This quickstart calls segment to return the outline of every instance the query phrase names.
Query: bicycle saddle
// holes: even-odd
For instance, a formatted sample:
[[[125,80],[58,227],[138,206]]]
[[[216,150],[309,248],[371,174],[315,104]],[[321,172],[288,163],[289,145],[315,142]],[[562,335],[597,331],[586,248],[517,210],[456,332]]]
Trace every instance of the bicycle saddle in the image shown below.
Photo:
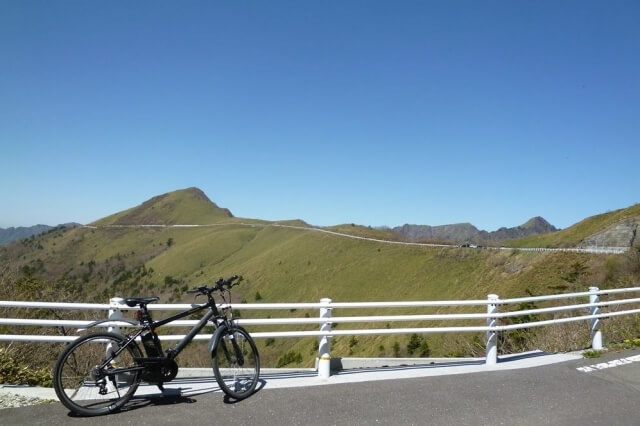
[[[133,307],[139,305],[141,306],[159,300],[159,297],[148,297],[144,298],[138,297],[131,297],[133,298],[128,298],[124,299],[125,304],[130,307]]]

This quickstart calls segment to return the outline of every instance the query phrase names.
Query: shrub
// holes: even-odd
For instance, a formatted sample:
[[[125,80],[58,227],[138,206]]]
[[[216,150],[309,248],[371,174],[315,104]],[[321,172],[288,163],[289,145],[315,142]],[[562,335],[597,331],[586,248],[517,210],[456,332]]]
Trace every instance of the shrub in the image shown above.
[[[400,346],[398,342],[396,341],[395,341],[392,347],[393,351],[394,357],[399,357],[400,355]]]
[[[33,386],[53,387],[53,378],[49,370],[44,368],[38,369],[31,368],[26,365],[17,362],[8,354],[4,350],[0,349],[0,383],[17,384],[25,384]]]
[[[428,344],[426,340],[424,340],[419,347],[420,357],[429,357],[430,355],[430,349]]]
[[[276,367],[280,368],[293,363],[301,363],[302,361],[302,355],[298,352],[291,351],[287,352],[279,358]]]
[[[177,279],[176,279],[171,276],[165,276],[164,281],[164,283],[166,287],[171,286],[175,284],[179,284],[181,280]]]
[[[351,337],[348,344],[350,349],[351,348],[352,348],[358,344],[358,341],[356,337],[355,336],[351,336]]]
[[[410,336],[409,344],[408,342],[407,347],[407,352],[409,355],[413,355],[413,354],[420,346],[422,342],[422,337],[415,333]]]

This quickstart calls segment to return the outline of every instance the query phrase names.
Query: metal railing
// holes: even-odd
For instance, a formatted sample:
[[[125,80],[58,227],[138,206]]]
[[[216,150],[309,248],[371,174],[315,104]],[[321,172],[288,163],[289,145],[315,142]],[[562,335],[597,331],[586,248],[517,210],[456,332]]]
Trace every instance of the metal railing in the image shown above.
[[[250,332],[254,338],[292,338],[315,337],[319,338],[318,347],[317,370],[320,377],[330,376],[331,338],[339,336],[407,334],[458,333],[485,333],[486,353],[485,361],[487,365],[495,365],[498,359],[498,333],[507,331],[580,321],[588,321],[591,335],[591,347],[596,350],[603,349],[601,325],[603,319],[616,316],[640,314],[640,298],[634,298],[600,301],[600,296],[640,292],[640,287],[604,290],[591,286],[586,292],[506,299],[502,300],[494,293],[482,300],[441,301],[369,302],[334,302],[330,299],[321,299],[320,303],[243,303],[230,305],[234,310],[319,310],[319,315],[314,318],[296,318],[288,317],[257,319],[237,319],[238,325],[247,326],[301,325],[319,325],[319,330],[270,331]],[[107,319],[114,320],[97,325],[118,331],[118,327],[131,327],[130,323],[119,321],[124,311],[138,309],[125,306],[122,298],[112,298],[108,304],[34,302],[16,301],[0,301],[0,308],[40,308],[66,310],[108,311]],[[484,306],[483,312],[434,314],[343,316],[332,316],[333,309],[438,308],[456,308]],[[54,327],[69,327],[83,330],[94,321],[15,318],[0,318],[0,325]],[[5,334],[0,336],[1,341],[70,342],[78,336]],[[400,322],[455,321],[480,321],[480,325],[392,328],[389,323]],[[517,317],[564,313],[573,311],[587,311],[578,315],[553,319],[501,324],[501,320]],[[583,298],[589,302],[529,309],[520,309],[503,311],[499,308],[511,305],[528,306],[536,302],[546,302]],[[332,324],[355,323],[375,323],[386,322],[386,328],[332,329]],[[195,306],[191,304],[149,304],[148,310],[185,310]],[[198,320],[177,320],[165,326],[170,327],[192,327]],[[627,309],[602,313],[602,307],[636,305]],[[185,335],[159,335],[162,341],[178,341]],[[211,338],[211,334],[196,335],[195,340],[207,340]]]

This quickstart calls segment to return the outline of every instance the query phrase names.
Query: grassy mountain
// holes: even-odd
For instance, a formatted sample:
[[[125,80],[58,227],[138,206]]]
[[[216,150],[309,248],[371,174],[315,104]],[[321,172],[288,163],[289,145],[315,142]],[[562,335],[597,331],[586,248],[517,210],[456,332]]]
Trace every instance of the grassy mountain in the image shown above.
[[[315,230],[301,221],[273,222],[233,217],[228,210],[219,208],[199,190],[191,188],[155,197],[136,207],[94,222],[90,227],[57,230],[41,236],[0,247],[0,283],[8,299],[70,297],[78,300],[104,302],[114,296],[158,295],[164,303],[194,301],[184,290],[228,275],[241,274],[246,280],[235,293],[234,301],[261,302],[314,302],[328,296],[336,301],[427,300],[483,299],[491,292],[503,298],[562,291],[585,290],[589,285],[627,286],[640,276],[640,262],[630,255],[599,256],[571,253],[543,253],[422,247],[354,239]],[[410,336],[334,338],[333,354],[345,356],[394,356],[396,343],[402,348],[398,354],[403,355]],[[276,365],[284,353],[291,352],[302,354],[300,364],[309,365],[315,354],[316,339],[278,339],[258,342],[266,365]],[[436,335],[428,337],[432,355],[476,354],[483,336],[456,337]],[[343,224],[329,229],[378,238],[392,235],[388,231]],[[242,311],[244,317],[317,316],[317,311],[283,312]],[[209,225],[198,227],[114,227],[114,225],[157,224]],[[335,316],[366,314],[377,310],[333,312]],[[34,283],[54,289],[48,292],[33,289]],[[353,327],[385,327],[385,324],[354,324]],[[403,313],[425,313],[425,310],[402,310]],[[392,314],[395,310],[380,310]]]
[[[107,217],[91,224],[96,226],[113,225],[141,225],[162,224],[166,225],[175,224],[207,224],[214,223],[219,220],[233,217],[230,211],[219,207],[214,203],[198,188],[189,188],[156,196],[138,206]]]

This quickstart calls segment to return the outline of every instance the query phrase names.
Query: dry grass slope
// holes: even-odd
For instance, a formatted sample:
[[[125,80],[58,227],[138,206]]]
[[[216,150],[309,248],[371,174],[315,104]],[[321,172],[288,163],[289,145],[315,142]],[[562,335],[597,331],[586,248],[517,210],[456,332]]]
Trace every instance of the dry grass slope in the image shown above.
[[[231,274],[242,274],[246,279],[236,292],[234,302],[315,302],[326,296],[336,301],[439,300],[483,299],[492,292],[503,298],[585,290],[588,286],[617,287],[638,283],[640,275],[640,257],[634,250],[626,255],[594,255],[570,253],[542,253],[405,246],[353,239],[313,231],[272,226],[271,222],[234,218],[193,189],[158,196],[137,207],[95,222],[98,227],[57,230],[37,238],[23,240],[0,249],[0,275],[8,300],[21,295],[10,290],[26,278],[63,286],[79,300],[105,302],[113,296],[159,295],[163,303],[194,301],[184,290]],[[410,336],[333,339],[334,355],[371,356],[406,355]],[[276,365],[283,354],[293,351],[302,355],[298,365],[312,365],[317,345],[315,339],[298,340],[277,339],[258,342],[266,365]],[[426,336],[432,356],[482,354],[482,335],[455,336]],[[103,225],[130,224],[137,220],[153,223],[196,223],[217,225],[198,228],[110,228]],[[316,311],[268,312],[245,311],[244,317],[317,316]],[[381,237],[385,231],[370,231],[359,226],[356,230],[364,236]],[[367,314],[373,310],[336,312],[335,316]],[[354,324],[353,327],[384,327],[388,324]],[[432,313],[440,310],[422,310],[402,310],[406,313]],[[603,226],[612,219],[590,219]],[[304,222],[287,222],[305,228]],[[402,325],[432,326],[423,323]],[[195,363],[195,356],[184,361]]]

